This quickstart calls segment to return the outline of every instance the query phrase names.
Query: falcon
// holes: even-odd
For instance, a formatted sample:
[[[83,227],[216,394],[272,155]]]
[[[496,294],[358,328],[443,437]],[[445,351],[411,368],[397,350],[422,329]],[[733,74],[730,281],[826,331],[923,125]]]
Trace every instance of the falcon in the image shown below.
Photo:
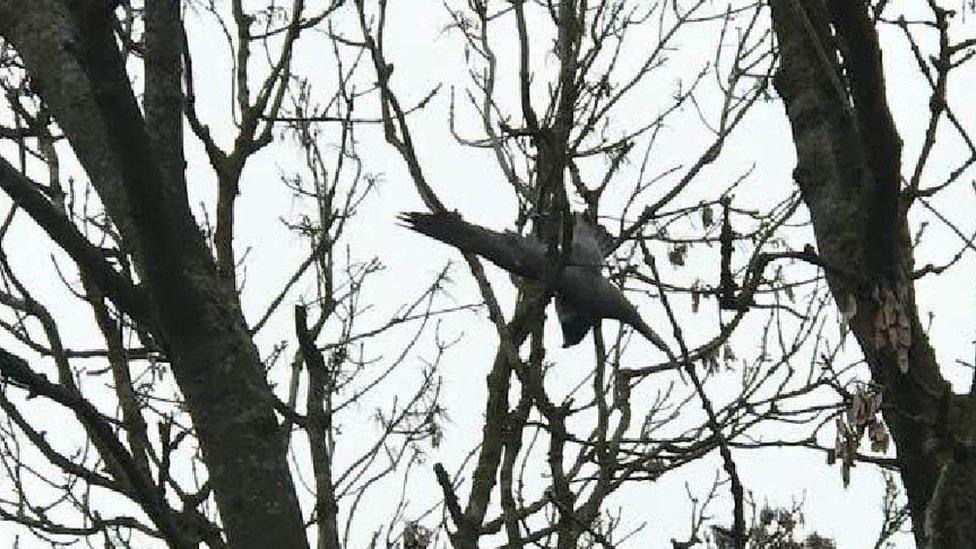
[[[573,215],[572,249],[567,265],[548,282],[554,290],[556,309],[564,340],[564,348],[576,345],[584,338],[597,319],[614,319],[630,326],[670,357],[674,356],[661,337],[643,321],[635,306],[629,301],[620,289],[602,274],[611,239],[606,230],[585,220],[580,214]],[[463,251],[476,254],[516,276],[541,281],[552,275],[545,243],[532,236],[523,236],[509,231],[499,232],[466,222],[457,212],[422,213],[418,212],[404,212],[398,217],[410,229]]]

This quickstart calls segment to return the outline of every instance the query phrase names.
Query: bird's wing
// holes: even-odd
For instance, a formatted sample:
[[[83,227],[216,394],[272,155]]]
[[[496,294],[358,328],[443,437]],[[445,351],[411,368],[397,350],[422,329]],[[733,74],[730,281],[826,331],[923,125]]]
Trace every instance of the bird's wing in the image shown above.
[[[542,277],[546,266],[545,246],[537,240],[508,232],[500,233],[480,226],[465,222],[458,213],[450,212],[428,213],[415,212],[403,212],[399,217],[410,229],[455,247],[463,251],[477,254],[508,271],[524,277],[537,279]]]
[[[592,272],[599,273],[604,265],[606,256],[609,252],[608,244],[613,240],[605,228],[599,225],[595,225],[579,216],[575,220],[573,231],[573,263]]]

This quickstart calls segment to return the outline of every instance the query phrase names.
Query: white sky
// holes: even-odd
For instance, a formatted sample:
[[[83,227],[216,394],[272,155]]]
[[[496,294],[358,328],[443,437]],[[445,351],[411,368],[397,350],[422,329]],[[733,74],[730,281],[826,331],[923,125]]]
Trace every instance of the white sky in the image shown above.
[[[409,120],[428,179],[445,203],[471,220],[498,229],[512,225],[514,200],[489,152],[460,148],[450,134],[447,121],[449,86],[467,87],[459,38],[441,31],[448,20],[440,2],[392,1],[385,51],[396,68],[392,82],[404,105],[412,104],[440,81],[448,85],[427,110]],[[384,143],[377,127],[358,129],[359,150],[368,171],[382,174],[383,185],[366,203],[348,235],[356,259],[378,256],[388,268],[367,287],[366,297],[376,308],[363,318],[362,330],[383,321],[384,315],[420,293],[447,260],[460,260],[454,251],[395,225],[396,212],[423,209],[397,153]],[[872,547],[880,524],[881,474],[869,466],[856,467],[849,488],[842,488],[838,468],[825,465],[823,456],[799,449],[735,453],[742,480],[758,501],[784,506],[802,498],[807,525],[845,547]],[[300,210],[278,177],[296,170],[297,155],[277,143],[254,157],[246,168],[237,209],[237,253],[250,246],[244,302],[246,317],[253,323],[305,254],[308,246],[280,225],[279,217],[291,218]],[[441,497],[429,468],[437,460],[453,471],[479,438],[487,375],[498,339],[484,314],[461,313],[448,319],[442,329],[446,337],[464,333],[462,342],[450,350],[442,367],[444,403],[450,416],[442,447],[432,450],[411,486],[412,511],[418,511]],[[706,169],[681,203],[691,205],[715,192],[755,163],[757,169],[736,196],[737,206],[762,207],[792,191],[793,146],[781,103],[776,99],[757,106],[731,140],[718,164]],[[703,496],[720,464],[716,456],[620,493],[607,508],[624,507],[627,524],[649,523],[625,547],[669,547],[668,539],[687,537],[691,505],[684,488]],[[972,361],[974,327],[973,258],[966,258],[938,282],[925,280],[916,286],[922,315],[935,312],[930,335],[947,375],[961,391],[969,385],[970,373],[951,364],[957,359]],[[29,285],[56,315],[69,346],[77,349],[97,345],[89,314],[64,291],[50,262],[51,248],[25,216],[19,216],[5,246],[16,269],[29,275]],[[890,101],[905,144],[905,173],[912,166],[927,120],[928,95],[917,77],[914,62],[895,28],[883,28]],[[228,51],[212,24],[203,33],[198,18],[189,20],[201,114],[225,146],[230,140]],[[674,63],[650,82],[650,88],[619,117],[645,120],[659,113],[677,78],[688,80],[713,53],[715,26],[706,26],[678,37]],[[653,162],[664,168],[698,156],[708,142],[691,110],[674,119]],[[557,363],[548,382],[553,393],[576,383],[590,368],[590,337],[579,347],[563,351],[554,321],[547,324],[548,358]],[[333,72],[331,52],[326,41],[309,35],[297,49],[296,69],[327,93]],[[216,182],[197,141],[187,133],[189,187],[196,212],[201,201],[213,206]],[[933,202],[965,232],[976,225],[971,174]],[[387,520],[392,485],[375,491],[355,524],[352,547],[363,547],[372,531]],[[958,249],[959,240],[932,219],[916,259],[918,265],[943,262]],[[280,340],[293,341],[291,309],[301,292],[293,292],[257,339],[264,355]],[[963,124],[976,129],[976,106],[963,100],[976,84],[976,72],[956,73],[951,102]],[[366,443],[368,431],[360,425],[373,411],[366,404],[345,422],[336,459],[341,465],[351,454],[343,451]],[[714,319],[704,312],[693,318],[685,301],[677,300],[691,345],[712,338],[715,332]],[[945,138],[928,166],[932,182],[953,168],[963,152],[957,140]],[[673,275],[684,281],[699,276],[712,283],[718,268],[711,251],[700,261],[693,252],[688,266]],[[453,272],[451,294],[461,304],[478,299],[471,275],[458,263]],[[755,356],[756,323],[746,324],[732,337],[737,356]],[[489,273],[507,313],[515,297],[505,274],[490,266]],[[428,337],[396,384],[409,384],[433,347]],[[707,390],[718,397],[738,385],[737,371],[712,378]],[[639,303],[645,318],[664,333],[666,325],[660,306],[645,299]],[[377,342],[371,353],[393,356],[405,330]],[[512,99],[512,65],[501,63],[500,96]],[[34,400],[27,405],[46,421],[58,421],[62,413]],[[718,523],[731,521],[728,496],[710,510]],[[635,345],[634,365],[649,363],[645,349]],[[22,352],[7,334],[0,334],[0,347]],[[11,546],[13,531],[0,531],[0,546]],[[511,44],[499,44],[501,59],[511,59]],[[461,125],[472,137],[477,129],[469,116]],[[353,35],[350,18],[342,17],[337,24]],[[29,536],[21,538],[21,547],[41,547]],[[538,62],[549,71],[555,60],[540,55]],[[960,37],[974,36],[971,16]],[[538,53],[549,45],[547,37],[532,44]],[[376,100],[370,99],[360,112],[374,112]],[[795,234],[793,244],[809,241],[809,235]],[[911,547],[910,536],[901,536],[898,546]],[[0,494],[7,494],[6,480],[0,480]],[[500,31],[499,40],[511,40],[511,35]],[[510,113],[517,114],[516,103],[508,102]],[[3,156],[14,159],[6,145]],[[310,280],[300,290],[311,291]]]

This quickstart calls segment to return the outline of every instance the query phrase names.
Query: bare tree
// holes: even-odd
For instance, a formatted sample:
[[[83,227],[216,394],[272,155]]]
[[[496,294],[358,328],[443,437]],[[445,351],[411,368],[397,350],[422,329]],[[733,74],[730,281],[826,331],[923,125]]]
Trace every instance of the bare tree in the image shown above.
[[[959,38],[955,11],[930,0],[923,15],[899,14],[885,2],[771,2],[782,62],[775,80],[792,126],[799,161],[794,175],[812,219],[819,251],[835,301],[849,312],[850,326],[885,402],[881,409],[895,441],[898,470],[906,489],[915,540],[919,547],[958,547],[976,544],[976,516],[970,394],[954,392],[946,380],[919,314],[914,285],[921,277],[940,275],[973,249],[973,236],[966,234],[929,202],[952,186],[976,163],[976,151],[966,126],[957,119],[948,93],[950,78],[973,57],[976,40]],[[878,28],[887,24],[902,31],[930,90],[930,116],[915,164],[904,162],[902,140],[890,111]],[[962,244],[944,265],[929,265],[917,270],[908,216],[919,207],[953,230]],[[961,139],[965,152],[957,164],[942,170],[928,163],[939,140]],[[937,35],[937,46],[928,54],[922,47],[925,28]]]
[[[438,331],[437,316],[470,306],[438,307],[447,268],[378,326],[363,320],[366,287],[384,271],[380,259],[349,248],[347,229],[377,183],[358,158],[353,120],[356,94],[346,83],[358,65],[337,65],[336,89],[321,95],[292,71],[294,49],[302,34],[329,19],[338,4],[308,8],[299,0],[286,8],[273,3],[254,9],[242,2],[150,2],[146,3],[58,2],[0,4],[5,55],[2,81],[10,107],[3,137],[17,145],[19,168],[0,158],[0,185],[13,202],[2,228],[4,235],[27,214],[62,252],[53,266],[102,341],[93,349],[75,350],[66,345],[58,313],[44,304],[47,295],[0,253],[2,326],[31,360],[4,351],[0,357],[0,405],[4,420],[0,461],[13,488],[0,498],[0,519],[21,525],[35,537],[55,543],[78,538],[106,546],[142,546],[155,537],[174,547],[304,547],[308,525],[315,525],[319,547],[344,547],[360,527],[394,542],[415,528],[404,497],[390,501],[388,524],[357,523],[358,511],[386,481],[405,486],[430,443],[441,439],[438,362],[453,342]],[[259,297],[269,306],[248,325],[240,307],[246,281],[234,251],[234,201],[241,193],[245,165],[277,137],[285,141],[302,167],[282,174],[281,192],[293,194],[298,216],[285,224],[308,243],[307,258],[279,273],[288,280],[275,294]],[[197,99],[193,36],[187,38],[183,15],[224,32],[232,58],[233,145],[226,151]],[[188,196],[183,140],[199,140],[215,176],[217,197],[194,216]],[[260,356],[253,340],[275,315],[295,315],[291,337]],[[401,349],[391,355],[372,350],[393,329],[412,329]],[[324,133],[302,119],[316,108],[340,122],[337,131]],[[49,401],[72,416],[52,439],[43,419],[53,413]],[[429,335],[435,344],[422,369],[405,368]],[[375,426],[344,437],[346,422]],[[145,89],[138,93],[126,65],[142,77]],[[80,445],[68,442],[71,428],[80,428]],[[185,119],[193,135],[182,134]]]
[[[746,4],[714,12],[707,2],[646,4],[621,2],[469,2],[448,4],[453,31],[460,36],[469,68],[470,87],[452,92],[449,117],[457,142],[490,153],[515,202],[513,233],[501,234],[463,222],[438,197],[422,166],[422,140],[411,132],[409,112],[395,90],[397,63],[384,48],[385,26],[397,24],[388,4],[357,1],[363,42],[371,54],[378,79],[381,115],[386,139],[403,158],[419,195],[432,214],[408,214],[405,219],[418,231],[458,247],[477,282],[499,340],[497,355],[488,375],[484,430],[463,492],[441,464],[435,469],[444,495],[449,536],[454,547],[480,547],[485,537],[503,532],[506,546],[618,546],[634,535],[607,506],[620,488],[658,479],[717,450],[734,511],[725,528],[733,547],[760,542],[758,531],[748,529],[744,482],[737,471],[733,450],[797,445],[830,451],[817,437],[856,397],[854,364],[841,367],[811,359],[802,370],[794,363],[806,356],[837,357],[840,344],[822,339],[827,298],[821,276],[808,270],[792,281],[770,266],[783,261],[820,264],[815,253],[803,246],[782,250],[801,200],[789,190],[760,209],[736,207],[732,197],[751,171],[729,178],[721,190],[694,191],[752,107],[766,96],[775,58],[770,32],[763,24],[764,5]],[[662,360],[646,365],[649,349],[631,340],[629,326],[651,335],[627,315],[607,314],[601,298],[584,301],[572,283],[582,266],[574,247],[578,223],[613,223],[609,279],[632,294],[653,296],[660,304],[656,314],[646,305],[640,316],[657,319],[657,330],[672,337]],[[624,320],[608,339],[598,320],[593,331],[593,362],[578,381],[564,386],[553,379],[543,331],[544,311],[550,296],[587,305],[590,316]],[[627,118],[627,105],[654,90],[651,85],[680,36],[701,24],[715,30],[714,52],[655,114],[640,119]],[[742,364],[741,384],[715,401],[706,382],[720,375],[720,360],[738,365],[728,339],[750,310],[764,315],[759,356]],[[688,108],[709,136],[693,158],[654,163],[662,132]],[[697,313],[702,299],[715,298],[713,334],[688,341],[673,301],[689,299]],[[517,275],[519,297],[513,312],[506,317],[477,253]],[[709,267],[720,274],[714,282],[680,280],[691,247],[711,248]],[[811,432],[799,439],[757,438],[760,428],[779,423],[809,425]],[[748,253],[743,267],[732,267],[733,246]],[[664,249],[670,262],[667,272],[656,260]],[[880,443],[886,436],[879,421],[872,434]],[[707,96],[720,98],[716,108],[705,107]],[[697,523],[686,544],[700,540]],[[592,279],[594,297],[601,281]]]
[[[13,204],[0,230],[7,244],[25,212],[57,249],[54,268],[100,344],[80,351],[65,342],[69,315],[12,257],[0,252],[0,323],[10,343],[0,355],[1,462],[11,490],[0,494],[0,518],[52,543],[79,538],[108,546],[140,546],[154,538],[174,547],[348,547],[626,547],[648,528],[652,517],[616,502],[710,459],[720,467],[704,494],[688,491],[691,522],[676,546],[831,548],[833,542],[801,528],[801,505],[760,505],[738,463],[751,452],[801,447],[838,465],[841,485],[859,463],[898,473],[909,505],[902,506],[898,481],[887,475],[877,547],[884,546],[910,518],[916,544],[938,548],[974,545],[969,397],[951,392],[915,304],[915,280],[947,274],[973,249],[974,238],[935,203],[971,171],[976,149],[950,100],[950,76],[973,57],[976,41],[958,37],[956,14],[930,0],[924,15],[894,13],[887,2],[774,0],[717,6],[703,0],[448,1],[446,35],[457,44],[467,80],[409,95],[410,63],[385,43],[407,4],[377,0],[342,2],[116,2],[45,0],[0,3],[5,110],[0,136],[11,145],[0,159],[0,185]],[[479,295],[444,305],[449,265],[380,322],[370,313],[370,285],[384,279],[381,259],[355,242],[354,228],[379,181],[358,141],[363,132],[378,132],[397,154],[426,212],[404,213],[408,226],[459,249]],[[237,198],[248,191],[245,169],[270,150],[298,160],[298,168],[281,170],[280,189],[296,206],[282,221],[304,244],[303,258],[283,268],[281,288],[252,290],[247,279],[248,249],[235,240]],[[457,338],[439,320],[466,310],[484,311],[493,334],[480,429],[466,456],[426,465],[426,454],[444,435],[439,372]],[[509,199],[508,227],[485,227],[477,211],[456,211],[441,198],[417,119],[440,105],[457,146],[482,152],[494,165],[497,193]],[[931,92],[930,115],[911,174],[902,168],[901,140],[887,102],[878,26],[899,30]],[[765,160],[742,130],[782,99],[799,157],[795,186],[758,180],[754,167]],[[195,42],[196,23],[224,40],[229,56],[227,121],[204,99],[208,50]],[[916,269],[912,259],[926,225],[912,233],[908,215],[920,209],[962,242],[944,263]],[[196,207],[184,150],[200,144],[215,196]],[[934,183],[930,163],[948,134],[962,142],[966,154]],[[576,367],[568,374],[544,324],[552,298]],[[329,75],[303,73],[296,48],[312,40],[331,62]],[[42,425],[55,407],[70,412],[73,446]],[[389,510],[385,523],[368,523],[361,512],[377,502]],[[247,320],[241,302],[256,290],[264,307]]]

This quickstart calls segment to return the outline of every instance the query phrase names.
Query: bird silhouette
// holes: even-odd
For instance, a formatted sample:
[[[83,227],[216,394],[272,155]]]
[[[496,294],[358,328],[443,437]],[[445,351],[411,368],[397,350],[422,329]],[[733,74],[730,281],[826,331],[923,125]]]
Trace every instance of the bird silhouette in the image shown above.
[[[404,212],[398,217],[410,229],[464,251],[479,255],[516,276],[548,282],[554,290],[557,315],[561,325],[565,348],[576,345],[583,339],[597,319],[614,319],[630,326],[670,357],[672,353],[659,335],[644,322],[637,310],[620,289],[604,276],[602,272],[609,248],[606,244],[611,240],[603,227],[588,222],[581,215],[574,215],[572,249],[567,265],[556,273],[551,267],[545,243],[532,236],[523,236],[509,231],[498,232],[464,221],[457,212],[422,213],[418,212]]]

